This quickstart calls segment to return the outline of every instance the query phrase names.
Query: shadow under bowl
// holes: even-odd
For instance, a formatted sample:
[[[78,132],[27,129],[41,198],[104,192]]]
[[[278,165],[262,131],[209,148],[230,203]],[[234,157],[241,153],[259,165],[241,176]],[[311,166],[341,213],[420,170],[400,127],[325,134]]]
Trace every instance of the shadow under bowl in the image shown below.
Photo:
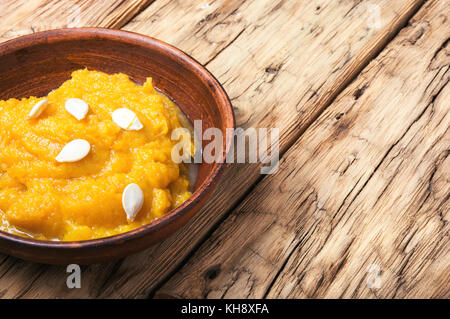
[[[161,218],[149,224],[128,232],[109,237],[85,241],[71,242],[41,241],[18,236],[0,231],[0,251],[23,259],[50,264],[87,264],[117,259],[140,251],[166,238],[185,224],[203,205],[216,186],[224,166],[226,155],[230,147],[226,129],[236,127],[232,106],[226,93],[216,79],[200,64],[183,52],[163,42],[146,36],[124,31],[96,28],[80,28],[78,29],[63,29],[41,32],[25,36],[0,44],[0,99],[19,98],[34,96],[44,96],[70,78],[72,72],[78,69],[86,68],[112,74],[122,72],[138,83],[144,83],[147,77],[152,77],[154,86],[170,97],[180,108],[190,121],[202,120],[203,130],[213,127],[221,129],[223,135],[222,148],[218,157],[221,161],[199,164],[193,195],[180,206]]]

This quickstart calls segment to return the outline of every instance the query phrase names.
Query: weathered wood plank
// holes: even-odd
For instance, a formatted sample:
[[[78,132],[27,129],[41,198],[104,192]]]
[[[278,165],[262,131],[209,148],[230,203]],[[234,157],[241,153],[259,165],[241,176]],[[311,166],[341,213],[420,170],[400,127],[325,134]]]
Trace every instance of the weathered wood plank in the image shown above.
[[[212,1],[205,7],[194,1],[173,2],[169,1],[158,1],[137,17],[126,29],[150,35],[171,43],[192,54],[207,66],[224,84],[232,99],[238,119],[238,124],[245,127],[281,127],[281,148],[283,152],[330,102],[336,95],[389,40],[419,6],[424,1],[410,0],[401,2],[382,0],[374,2],[380,5],[382,19],[379,26],[370,25],[371,14],[366,2],[354,1],[333,2],[313,1],[304,2],[286,1]],[[259,168],[255,165],[233,165],[224,175],[223,182],[207,205],[191,222],[174,236],[142,253],[125,259],[118,263],[84,267],[82,289],[68,290],[65,284],[66,275],[62,267],[39,268],[32,264],[25,264],[21,272],[33,276],[34,281],[31,285],[26,275],[4,276],[0,278],[0,284],[7,283],[8,289],[4,296],[43,297],[145,297],[173,271],[229,210],[259,178]],[[230,35],[223,38],[221,33],[213,30],[223,28],[230,31]]]
[[[107,0],[100,1],[90,0],[75,1],[67,0],[17,0],[13,1],[4,1],[0,2],[0,14],[2,18],[0,21],[0,42],[23,35],[46,30],[58,28],[73,27],[99,27],[120,28],[136,15],[140,11],[154,1],[152,0],[127,0],[123,1]]]
[[[450,201],[450,129],[450,42],[450,2],[442,0],[428,2],[410,23],[336,100],[289,150],[282,159],[279,172],[264,179],[189,260],[187,264],[160,289],[159,294],[195,298],[209,297],[238,298],[300,298],[359,297],[406,298],[450,298],[450,246],[449,235]],[[377,280],[378,269],[381,273]]]

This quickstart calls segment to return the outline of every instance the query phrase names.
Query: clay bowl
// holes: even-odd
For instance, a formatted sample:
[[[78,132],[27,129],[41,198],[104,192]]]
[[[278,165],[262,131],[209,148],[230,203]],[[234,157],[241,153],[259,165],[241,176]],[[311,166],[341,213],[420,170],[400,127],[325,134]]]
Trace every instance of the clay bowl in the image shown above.
[[[81,28],[46,31],[25,36],[0,44],[0,99],[44,96],[70,78],[71,72],[81,68],[86,68],[105,72],[110,74],[120,72],[127,74],[136,82],[143,83],[148,76],[152,77],[155,86],[174,100],[191,122],[198,119],[203,120],[203,130],[212,127],[220,128],[223,132],[223,147],[219,155],[224,160],[230,146],[226,141],[226,128],[234,128],[235,124],[233,111],[228,96],[215,78],[201,65],[185,53],[165,43],[149,37],[124,31],[95,28]],[[186,202],[157,221],[129,232],[110,237],[88,241],[66,242],[40,241],[0,232],[0,251],[23,259],[50,264],[67,264],[71,263],[86,264],[106,261],[123,257],[137,252],[166,238],[185,224],[202,206],[216,185],[224,167],[223,163],[201,163],[198,169],[198,174],[193,195]]]

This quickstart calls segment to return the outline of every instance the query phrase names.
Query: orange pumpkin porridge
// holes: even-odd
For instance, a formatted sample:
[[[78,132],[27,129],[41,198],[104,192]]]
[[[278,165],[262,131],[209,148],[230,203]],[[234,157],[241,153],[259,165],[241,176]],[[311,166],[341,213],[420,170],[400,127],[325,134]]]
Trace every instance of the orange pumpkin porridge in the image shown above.
[[[149,223],[165,214],[185,201],[190,195],[186,166],[171,161],[171,150],[177,142],[170,139],[173,129],[186,126],[181,113],[171,100],[154,89],[150,78],[141,86],[131,81],[127,75],[119,74],[110,75],[85,69],[72,72],[72,78],[43,98],[34,97],[0,101],[0,230],[44,240],[79,241],[109,236],[128,231]]]

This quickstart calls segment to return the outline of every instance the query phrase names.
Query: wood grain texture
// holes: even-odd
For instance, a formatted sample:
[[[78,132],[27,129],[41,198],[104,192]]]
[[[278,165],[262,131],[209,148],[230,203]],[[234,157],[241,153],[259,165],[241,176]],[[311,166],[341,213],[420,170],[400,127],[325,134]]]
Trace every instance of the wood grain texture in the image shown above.
[[[198,2],[182,10],[190,14],[183,19],[195,17],[195,10],[206,10],[201,20],[185,20],[176,25],[190,26],[168,32],[169,26],[160,10],[166,10],[172,3],[163,4],[157,2],[148,9],[147,18],[141,20],[141,26],[131,24],[128,29],[160,38],[188,52],[203,52],[196,46],[204,47],[202,43],[215,42],[208,30],[221,22],[224,16],[227,24],[244,25],[244,32],[237,26],[232,26],[236,36],[231,36],[228,42],[210,53],[210,57],[194,56],[205,64],[223,84],[230,96],[236,113],[238,125],[244,127],[281,127],[281,151],[286,149],[334,97],[376,52],[385,45],[422,2],[416,1],[404,2],[378,1],[382,14],[382,27],[376,30],[368,27],[367,22],[369,15],[366,3],[347,1],[341,3],[318,1],[300,2],[286,1],[255,1],[251,2],[221,1],[213,2],[205,9],[199,9]],[[147,297],[160,282],[172,272],[221,219],[228,210],[244,196],[249,187],[260,177],[259,165],[244,165],[232,164],[224,174],[221,184],[204,209],[185,227],[173,237],[141,254],[124,260],[99,295],[103,297]],[[185,32],[186,39],[198,29],[204,29],[203,36],[209,40],[185,41],[179,32]],[[163,23],[164,27],[160,27],[165,36],[158,34],[158,23]],[[199,23],[206,18],[209,28]]]
[[[194,298],[262,298],[351,298],[450,298],[450,243],[449,239],[450,185],[450,103],[450,43],[450,2],[442,0],[428,2],[409,24],[335,101],[289,150],[282,159],[279,172],[264,179],[189,260],[187,264],[161,288],[158,294]],[[380,278],[372,281],[380,269]]]
[[[340,3],[320,1],[297,2],[287,1],[210,1],[208,6],[195,1],[156,1],[130,23],[125,29],[150,35],[173,44],[191,54],[210,69],[221,81],[232,98],[239,125],[246,127],[281,127],[281,150],[285,151],[348,83],[397,32],[424,1],[412,0],[399,2],[383,0],[367,2],[346,0]],[[146,251],[118,262],[84,267],[82,289],[68,290],[65,284],[65,268],[41,266],[6,258],[0,268],[0,283],[5,297],[146,297],[182,263],[210,231],[243,196],[260,177],[258,165],[232,165],[224,175],[222,184],[206,207],[185,227],[173,237]],[[368,4],[380,4],[382,21],[378,29],[367,23],[370,18]],[[223,32],[230,32],[227,36],[223,37]]]
[[[93,26],[97,27],[120,28],[141,10],[154,1],[152,0],[126,0],[122,1],[110,0],[104,0],[100,1],[92,0],[81,0],[76,1],[70,0],[17,0],[13,1],[0,1],[0,10],[0,42],[13,38],[35,32],[59,28],[74,27],[89,27]]]

